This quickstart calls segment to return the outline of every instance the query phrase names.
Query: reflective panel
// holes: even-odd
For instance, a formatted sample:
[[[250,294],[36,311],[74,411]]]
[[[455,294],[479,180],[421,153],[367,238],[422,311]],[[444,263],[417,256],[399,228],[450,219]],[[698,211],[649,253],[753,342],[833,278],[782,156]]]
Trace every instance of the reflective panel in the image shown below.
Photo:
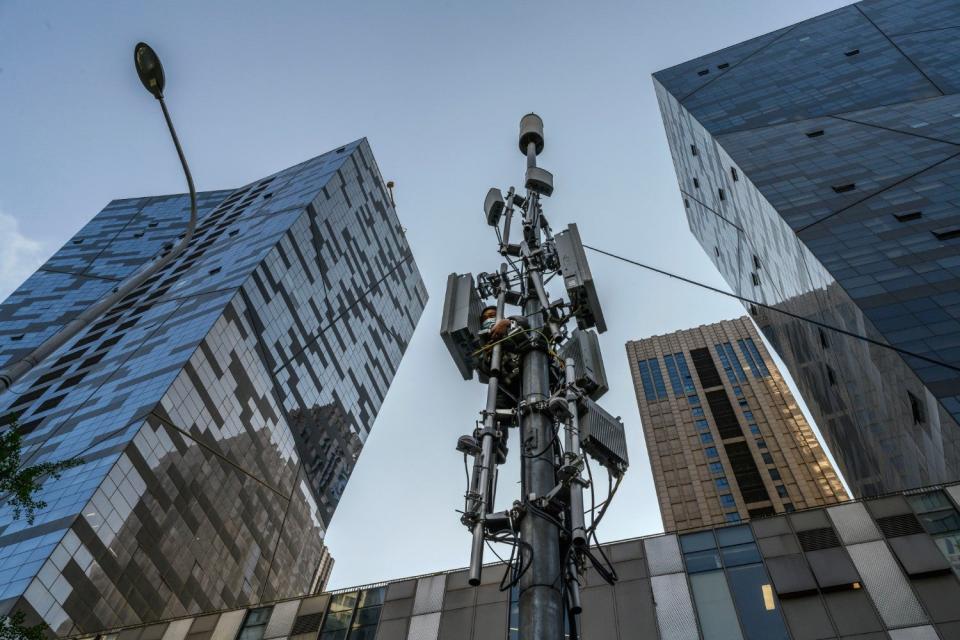
[[[432,612],[441,610],[442,606],[446,576],[444,575],[437,575],[419,579],[413,606],[413,615]]]
[[[410,620],[410,625],[407,640],[437,640],[439,633],[439,627],[441,614],[439,612],[420,615],[415,615]]]
[[[275,605],[263,635],[265,639],[275,638],[289,635],[291,629],[300,604],[299,600],[280,602]]]
[[[249,610],[238,634],[237,640],[260,640],[262,639],[273,608],[268,606]]]
[[[721,549],[724,565],[729,567],[752,563],[761,561],[761,557],[756,544],[751,542],[751,543],[727,547]]]
[[[896,627],[922,624],[927,622],[927,618],[909,583],[884,542],[877,541],[848,546],[847,550],[878,610],[885,623],[891,627]]]
[[[727,527],[716,529],[717,540],[721,546],[725,546],[736,545],[749,542],[753,542],[753,536],[751,531],[749,525],[740,525],[742,526]]]
[[[686,577],[683,573],[676,573],[665,575],[657,575],[651,578],[651,585],[655,601],[658,626],[660,630],[661,640],[698,640],[699,636],[689,591],[687,586]]]
[[[716,548],[716,542],[712,531],[681,535],[679,539],[681,547],[684,553],[703,550],[707,549]]]
[[[935,628],[929,625],[898,629],[889,631],[891,640],[940,640]]]
[[[686,562],[687,572],[691,574],[704,571],[709,571],[721,568],[720,555],[716,549],[708,550],[684,554],[684,558]]]
[[[697,613],[704,640],[742,640],[742,635],[737,617],[723,571],[713,571],[689,576]]]
[[[673,535],[665,535],[643,540],[651,576],[680,572],[683,568],[677,536]]]
[[[845,545],[881,539],[881,535],[873,520],[862,503],[849,503],[828,508],[827,512],[843,542]]]
[[[773,593],[771,582],[761,563],[728,568],[726,571],[733,597],[747,640],[790,640],[778,605],[778,601]]]

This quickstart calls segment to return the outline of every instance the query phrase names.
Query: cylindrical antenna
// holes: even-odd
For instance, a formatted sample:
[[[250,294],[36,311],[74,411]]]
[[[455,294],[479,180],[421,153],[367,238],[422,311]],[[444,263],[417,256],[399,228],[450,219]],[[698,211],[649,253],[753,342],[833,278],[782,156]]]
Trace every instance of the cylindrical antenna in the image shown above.
[[[577,395],[573,388],[576,379],[575,360],[568,357],[565,361],[565,376],[567,387],[566,397],[569,416],[565,437],[565,455],[567,464],[578,464],[581,451],[577,402]],[[571,540],[573,545],[577,547],[584,547],[587,542],[584,518],[583,496],[582,491],[583,486],[578,472],[570,480],[570,489]]]

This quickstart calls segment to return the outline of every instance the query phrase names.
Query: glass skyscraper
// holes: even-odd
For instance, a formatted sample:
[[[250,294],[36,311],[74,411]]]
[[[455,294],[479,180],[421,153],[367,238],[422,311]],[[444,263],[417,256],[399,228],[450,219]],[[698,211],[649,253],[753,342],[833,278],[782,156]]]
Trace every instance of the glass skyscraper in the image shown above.
[[[734,290],[742,295],[957,367],[960,362],[960,4],[953,0],[867,0],[657,72],[654,81],[691,230]],[[751,313],[789,368],[854,494],[867,495],[960,479],[960,374],[954,369],[880,347],[749,305]]]
[[[4,610],[21,609],[62,635],[259,602],[316,590],[330,571],[323,535],[425,305],[426,291],[367,141],[360,140],[238,189],[201,193],[198,229],[184,253],[0,396],[0,416],[15,414],[25,434],[24,455],[29,463],[80,457],[84,463],[45,483],[40,496],[47,504],[32,523],[14,518],[8,506],[0,507],[0,599]],[[16,360],[168,245],[184,230],[189,211],[188,195],[124,199],[110,203],[0,306],[0,365]]]

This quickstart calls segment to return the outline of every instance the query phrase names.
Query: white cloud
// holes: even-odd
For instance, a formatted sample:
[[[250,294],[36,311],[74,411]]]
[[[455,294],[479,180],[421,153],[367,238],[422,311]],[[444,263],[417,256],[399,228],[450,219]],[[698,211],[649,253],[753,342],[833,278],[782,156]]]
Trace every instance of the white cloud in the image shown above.
[[[11,293],[42,263],[44,255],[42,244],[24,235],[20,231],[17,219],[7,214],[0,212],[0,301],[4,300]]]

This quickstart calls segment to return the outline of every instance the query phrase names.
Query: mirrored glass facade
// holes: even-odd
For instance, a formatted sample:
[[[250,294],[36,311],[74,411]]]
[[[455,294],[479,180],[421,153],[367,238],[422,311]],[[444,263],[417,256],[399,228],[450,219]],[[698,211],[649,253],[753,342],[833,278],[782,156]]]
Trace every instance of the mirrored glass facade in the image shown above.
[[[957,512],[960,484],[949,487],[844,504],[845,513],[833,514],[834,507],[804,510],[686,534],[667,534],[606,544],[602,547],[620,579],[611,587],[590,567],[583,577],[580,637],[590,640],[953,640],[960,639],[960,583],[948,559],[919,521],[926,513]],[[349,640],[358,638],[382,640],[516,640],[518,620],[515,589],[499,590],[504,565],[485,566],[481,586],[469,587],[465,569],[351,588],[301,599],[284,600],[245,610],[225,611],[100,634],[100,640],[193,640],[199,636],[221,640]]]
[[[40,496],[47,504],[31,525],[0,506],[0,604],[24,610],[60,635],[244,605],[315,591],[329,575],[330,561],[323,544],[324,533],[427,300],[425,289],[367,141],[360,140],[235,190],[201,193],[198,229],[183,254],[0,396],[0,416],[17,413],[24,435],[24,458],[33,462],[81,457],[83,464],[44,484]],[[189,197],[174,195],[113,201],[0,306],[0,362],[15,360],[178,237],[189,215]],[[250,623],[247,636],[268,631]]]
[[[690,228],[735,293],[954,366],[960,363],[960,211],[955,205],[960,183],[960,5],[953,0],[866,0],[658,72],[654,80]],[[789,368],[855,495],[871,495],[960,478],[960,372],[828,331],[752,306],[751,313]]]
[[[835,503],[847,499],[847,494],[750,319],[746,317],[630,342],[626,346],[664,527],[669,531],[733,523],[752,517]],[[662,392],[650,381],[669,379],[669,393],[661,381]]]

